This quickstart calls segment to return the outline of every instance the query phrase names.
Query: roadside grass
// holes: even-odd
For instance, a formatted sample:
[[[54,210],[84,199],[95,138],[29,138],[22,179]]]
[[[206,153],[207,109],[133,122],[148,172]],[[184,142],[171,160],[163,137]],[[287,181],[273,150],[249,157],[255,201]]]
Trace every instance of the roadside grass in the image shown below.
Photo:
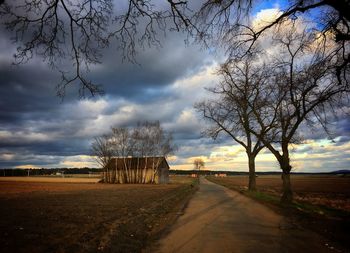
[[[260,202],[267,203],[281,208],[288,209],[293,209],[307,213],[315,214],[324,216],[333,217],[350,217],[350,212],[345,210],[337,209],[329,206],[318,204],[313,204],[306,201],[294,200],[293,203],[287,206],[281,204],[280,199],[280,193],[274,190],[266,189],[266,186],[263,190],[257,189],[259,190],[253,192],[249,191],[247,186],[238,185],[225,178],[217,178],[212,176],[208,176],[207,179],[213,182],[221,185],[233,190],[239,191],[241,193]]]
[[[240,190],[241,193],[260,202],[267,203],[274,205],[280,208],[287,209],[294,209],[298,211],[314,215],[320,215],[330,217],[339,217],[337,218],[346,217],[350,217],[350,213],[349,212],[322,205],[316,205],[305,202],[299,201],[294,200],[290,205],[286,206],[280,203],[280,196],[273,195],[270,193],[262,192],[258,190],[254,192],[249,191],[247,189],[243,190]],[[238,190],[234,188],[230,189]]]
[[[228,188],[234,190],[267,206],[274,210],[278,213],[286,217],[296,226],[311,230],[324,236],[334,242],[338,249],[343,249],[338,252],[349,252],[345,249],[350,249],[350,211],[338,209],[323,205],[317,205],[302,201],[298,201],[294,200],[292,204],[286,206],[286,205],[281,204],[279,195],[274,191],[269,191],[265,188],[263,192],[258,190],[254,192],[248,191],[248,186],[237,185],[224,178],[218,178],[211,176],[207,176],[208,180]]]

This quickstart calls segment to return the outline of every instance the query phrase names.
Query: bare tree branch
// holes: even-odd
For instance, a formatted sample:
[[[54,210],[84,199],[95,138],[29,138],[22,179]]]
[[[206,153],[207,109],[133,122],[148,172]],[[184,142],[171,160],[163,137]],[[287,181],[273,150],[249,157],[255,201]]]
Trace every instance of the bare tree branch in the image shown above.
[[[167,27],[174,27],[179,30],[190,25],[191,20],[187,16],[187,1],[178,1],[168,0],[168,8],[152,4],[152,0],[128,0],[128,8],[124,11],[121,4],[117,6],[117,13],[113,12],[115,8],[112,0],[80,0],[76,1],[64,0],[45,0],[21,1],[5,1],[0,4],[0,15],[6,29],[13,33],[13,42],[19,45],[15,57],[15,64],[26,63],[36,55],[40,57],[52,67],[61,73],[62,80],[57,86],[57,95],[64,98],[67,87],[79,84],[79,97],[84,97],[87,93],[93,96],[103,94],[102,86],[88,79],[88,74],[92,65],[101,64],[102,50],[110,45],[116,38],[116,43],[124,58],[134,62],[138,46],[160,46],[159,33],[165,33]]]

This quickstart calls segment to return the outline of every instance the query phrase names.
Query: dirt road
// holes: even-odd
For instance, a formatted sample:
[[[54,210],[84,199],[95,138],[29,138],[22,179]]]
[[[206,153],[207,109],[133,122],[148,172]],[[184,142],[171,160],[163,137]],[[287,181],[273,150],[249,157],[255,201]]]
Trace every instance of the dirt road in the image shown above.
[[[254,253],[265,252],[271,253],[274,252],[295,252],[299,253],[304,252],[335,252],[325,239],[310,231],[306,231],[296,227],[288,223],[287,219],[277,214],[270,209],[236,192],[208,181],[202,177],[200,188],[193,197],[189,203],[183,214],[172,227],[167,235],[161,239],[157,247],[157,252],[192,252],[250,252]]]

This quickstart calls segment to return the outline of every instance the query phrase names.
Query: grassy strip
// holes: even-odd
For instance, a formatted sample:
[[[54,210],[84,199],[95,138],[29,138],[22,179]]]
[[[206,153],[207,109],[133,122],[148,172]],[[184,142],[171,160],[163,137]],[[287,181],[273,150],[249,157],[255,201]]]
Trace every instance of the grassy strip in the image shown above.
[[[270,193],[272,192],[260,191],[258,190],[254,192],[248,191],[248,188],[235,185],[229,182],[224,179],[212,177],[207,177],[208,180],[226,187],[230,189],[238,191],[244,195],[259,201],[259,202],[271,204],[280,208],[286,209],[292,209],[303,212],[311,214],[319,215],[323,215],[329,217],[349,217],[350,213],[346,211],[322,205],[317,205],[306,202],[298,201],[294,200],[293,203],[287,206],[281,204],[280,200],[280,196]]]
[[[310,203],[297,201],[293,201],[293,203],[287,206],[280,203],[280,196],[275,195],[268,192],[259,191],[251,192],[245,187],[238,186],[231,183],[224,179],[212,177],[207,177],[208,180],[233,190],[238,191],[242,194],[259,202],[271,208],[282,215],[289,218],[292,223],[297,224],[297,226],[313,231],[324,236],[332,241],[338,249],[344,249],[339,252],[348,252],[345,250],[350,248],[349,234],[350,228],[350,213],[346,211],[332,208],[326,206],[314,205]]]

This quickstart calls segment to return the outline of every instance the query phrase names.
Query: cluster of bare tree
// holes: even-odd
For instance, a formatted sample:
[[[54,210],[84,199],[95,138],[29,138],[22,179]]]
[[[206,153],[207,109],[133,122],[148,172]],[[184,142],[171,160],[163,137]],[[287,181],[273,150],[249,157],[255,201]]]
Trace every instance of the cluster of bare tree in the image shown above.
[[[66,86],[76,83],[80,84],[80,95],[84,96],[85,90],[89,91],[92,95],[102,93],[101,86],[88,79],[86,75],[90,65],[100,63],[102,49],[109,46],[113,41],[124,57],[133,60],[136,52],[137,44],[153,46],[161,44],[159,35],[168,30],[185,31],[196,41],[205,44],[222,45],[228,49],[228,54],[233,57],[240,57],[249,53],[260,38],[274,27],[278,26],[287,19],[302,19],[309,15],[313,24],[312,29],[319,32],[319,39],[325,44],[330,40],[336,43],[328,56],[333,59],[332,69],[336,75],[339,83],[348,82],[350,55],[349,49],[350,31],[349,27],[350,15],[350,5],[348,0],[295,0],[289,1],[283,10],[277,15],[275,19],[259,27],[254,27],[250,21],[252,11],[260,1],[250,0],[205,0],[201,2],[192,2],[181,0],[167,0],[165,4],[158,1],[146,0],[128,0],[122,1],[102,0],[80,0],[76,1],[60,0],[7,1],[1,0],[0,5],[1,22],[13,35],[14,43],[21,43],[15,56],[18,63],[26,62],[35,54],[44,58],[53,68],[57,68],[62,74],[62,81],[58,86],[58,96],[64,96]],[[70,69],[62,69],[61,59],[71,61],[74,70],[73,74]]]
[[[219,133],[224,132],[245,148],[249,163],[249,190],[255,190],[255,158],[265,146],[276,158],[282,171],[283,189],[282,202],[288,203],[292,201],[293,197],[290,179],[290,173],[292,168],[290,160],[290,148],[292,144],[301,142],[302,136],[298,131],[302,124],[307,123],[311,126],[318,121],[327,132],[328,117],[346,100],[350,90],[347,84],[338,82],[338,76],[333,72],[334,60],[328,51],[333,50],[332,45],[326,47],[317,41],[317,34],[311,32],[298,21],[286,20],[283,29],[275,30],[270,39],[274,49],[267,53],[260,50],[239,60],[230,59],[220,67],[218,73],[221,77],[222,81],[209,91],[213,94],[213,99],[196,104],[196,109],[212,124],[205,133],[215,139]]]
[[[110,134],[103,135],[95,138],[92,144],[92,154],[100,165],[104,170],[104,182],[113,183],[123,182],[134,183],[144,183],[146,174],[145,170],[149,169],[150,163],[154,172],[152,180],[153,183],[156,171],[163,159],[154,159],[160,157],[166,157],[173,153],[176,148],[173,143],[172,134],[165,132],[158,121],[152,122],[147,121],[138,123],[136,127],[132,128],[124,127],[112,127]],[[111,165],[110,162],[113,158],[117,158],[121,162],[123,166],[117,167]],[[131,161],[136,161],[136,165],[136,170],[132,170],[135,166]],[[146,158],[142,160],[143,166],[141,166],[140,158]],[[128,159],[130,158],[137,158],[135,159]]]

